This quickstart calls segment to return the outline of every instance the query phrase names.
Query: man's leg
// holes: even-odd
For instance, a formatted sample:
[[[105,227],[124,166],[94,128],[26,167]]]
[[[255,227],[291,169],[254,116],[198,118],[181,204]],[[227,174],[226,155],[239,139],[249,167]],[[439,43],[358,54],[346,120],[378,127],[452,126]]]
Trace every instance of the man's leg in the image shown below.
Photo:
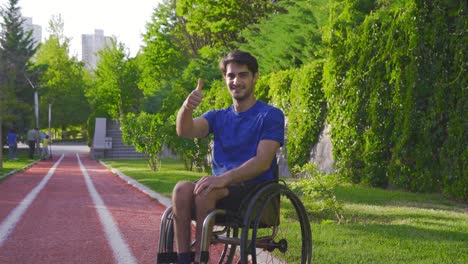
[[[18,147],[16,144],[13,149],[14,149],[14,153],[13,156],[14,154],[14,159],[17,160]]]
[[[8,151],[9,155],[9,159],[12,160],[14,157],[14,152],[13,145],[9,145],[9,153]]]
[[[35,150],[35,141],[28,141],[29,149],[29,158],[32,159],[33,159],[33,157]]]
[[[191,182],[183,181],[182,182],[178,182],[174,188],[172,202],[175,221],[175,235],[179,261],[178,263],[190,263],[190,259],[191,251],[190,247],[191,241],[191,225],[192,215],[194,204],[194,190],[195,184]]]
[[[196,224],[196,241],[197,241],[195,258],[196,262],[200,262],[201,252],[201,245],[200,241],[202,236],[203,223],[205,219],[209,212],[215,209],[217,201],[227,196],[228,196],[229,192],[227,188],[221,189],[216,189],[209,192],[204,191],[196,196],[195,199]],[[211,236],[211,231],[208,237],[209,239]]]

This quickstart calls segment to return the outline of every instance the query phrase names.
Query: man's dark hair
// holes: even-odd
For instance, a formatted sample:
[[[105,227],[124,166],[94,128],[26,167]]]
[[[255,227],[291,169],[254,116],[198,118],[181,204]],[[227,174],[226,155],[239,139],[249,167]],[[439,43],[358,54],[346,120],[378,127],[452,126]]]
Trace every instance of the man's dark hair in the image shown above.
[[[238,51],[232,51],[228,54],[220,61],[219,66],[220,70],[224,73],[222,74],[225,75],[227,70],[226,69],[228,64],[231,63],[235,63],[241,65],[247,65],[248,69],[254,74],[258,72],[258,64],[256,58],[251,55],[250,53],[236,50]]]

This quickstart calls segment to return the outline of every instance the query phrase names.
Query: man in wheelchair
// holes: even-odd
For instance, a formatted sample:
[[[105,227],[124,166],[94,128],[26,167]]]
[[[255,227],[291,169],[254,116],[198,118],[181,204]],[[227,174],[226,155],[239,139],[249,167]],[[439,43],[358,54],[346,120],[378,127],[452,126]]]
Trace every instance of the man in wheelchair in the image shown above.
[[[233,51],[221,60],[219,66],[232,99],[232,105],[225,109],[208,111],[199,117],[193,117],[193,112],[201,102],[203,98],[202,88],[203,84],[202,80],[198,80],[198,85],[188,96],[178,112],[176,126],[177,134],[182,137],[193,138],[203,138],[212,133],[214,137],[214,144],[212,164],[212,171],[213,175],[204,177],[195,183],[186,181],[178,182],[173,191],[172,199],[175,227],[175,234],[178,257],[178,263],[191,263],[191,222],[194,218],[196,222],[196,241],[200,241],[202,234],[202,223],[209,212],[216,208],[235,210],[240,206],[240,202],[247,193],[261,183],[275,179],[276,162],[275,157],[277,150],[284,144],[284,115],[281,110],[256,99],[254,95],[255,84],[258,79],[258,64],[256,58],[247,52]],[[195,262],[200,262],[200,243],[195,246]]]

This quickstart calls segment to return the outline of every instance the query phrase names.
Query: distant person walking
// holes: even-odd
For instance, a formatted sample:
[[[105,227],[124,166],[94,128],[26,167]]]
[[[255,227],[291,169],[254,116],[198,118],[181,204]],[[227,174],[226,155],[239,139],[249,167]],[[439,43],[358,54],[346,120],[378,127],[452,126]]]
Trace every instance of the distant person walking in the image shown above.
[[[49,157],[49,142],[50,144],[49,136],[47,135],[45,135],[45,137],[42,141],[42,159],[48,159]]]
[[[35,129],[30,129],[27,133],[27,138],[29,149],[29,158],[32,159],[34,158],[35,148],[36,150],[36,145],[40,138],[40,136],[37,128],[33,128]]]
[[[17,160],[17,138],[18,138],[15,127],[14,129],[13,127],[8,134],[7,137],[9,149],[9,159],[12,160]]]

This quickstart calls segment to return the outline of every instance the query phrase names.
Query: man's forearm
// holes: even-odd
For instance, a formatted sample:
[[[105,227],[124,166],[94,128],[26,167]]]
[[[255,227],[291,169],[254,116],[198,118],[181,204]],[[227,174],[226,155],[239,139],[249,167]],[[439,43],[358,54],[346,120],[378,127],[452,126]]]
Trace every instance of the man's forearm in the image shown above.
[[[192,117],[193,110],[191,110],[187,109],[184,105],[179,109],[176,122],[176,129],[178,136],[185,137],[190,137],[190,133],[193,129],[193,115]]]
[[[276,152],[280,147],[280,143],[276,141],[272,140],[262,140],[259,144],[256,155],[250,159],[245,162],[240,166],[227,172],[223,176],[226,184],[225,186],[235,183],[238,183],[250,180],[258,176],[268,170],[276,156]]]
[[[225,173],[222,177],[225,177],[226,182],[226,186],[233,184],[247,181],[252,179],[258,176],[268,170],[271,164],[272,160],[268,160],[257,157],[253,157],[244,163],[240,166]]]

